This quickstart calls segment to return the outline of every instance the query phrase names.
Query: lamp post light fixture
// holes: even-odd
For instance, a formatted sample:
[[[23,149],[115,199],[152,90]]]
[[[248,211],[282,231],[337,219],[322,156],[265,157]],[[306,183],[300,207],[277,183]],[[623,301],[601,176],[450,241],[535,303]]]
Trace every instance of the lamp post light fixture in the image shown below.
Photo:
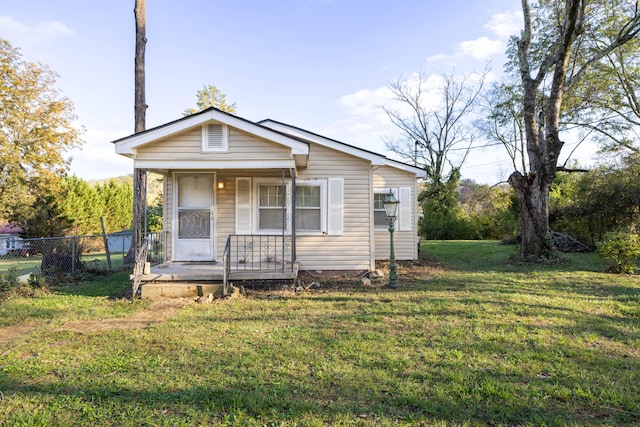
[[[384,197],[383,201],[386,217],[389,223],[390,243],[390,272],[388,286],[391,288],[398,288],[399,284],[397,279],[396,264],[395,258],[393,234],[395,230],[395,223],[397,216],[397,211],[399,202],[391,189],[389,193]]]

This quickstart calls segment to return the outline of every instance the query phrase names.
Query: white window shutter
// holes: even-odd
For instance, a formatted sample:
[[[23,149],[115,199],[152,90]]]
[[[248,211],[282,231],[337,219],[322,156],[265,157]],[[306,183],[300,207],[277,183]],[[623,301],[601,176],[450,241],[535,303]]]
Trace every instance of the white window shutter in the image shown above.
[[[344,187],[344,182],[343,178],[328,178],[328,204],[327,227],[327,235],[343,235],[343,229]]]
[[[236,234],[251,234],[251,178],[240,177],[236,179]]]
[[[225,125],[221,124],[207,124],[204,134],[203,149],[205,151],[222,151],[226,150],[227,146],[227,129]]]
[[[399,195],[398,198],[399,202],[398,223],[398,231],[411,231],[412,227],[412,212],[413,212],[411,192],[411,187],[400,187],[398,190]]]

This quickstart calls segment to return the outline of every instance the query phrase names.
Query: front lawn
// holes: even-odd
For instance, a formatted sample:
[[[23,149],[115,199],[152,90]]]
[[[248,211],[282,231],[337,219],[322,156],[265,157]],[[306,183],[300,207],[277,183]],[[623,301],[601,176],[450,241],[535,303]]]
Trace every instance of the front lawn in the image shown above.
[[[130,316],[145,309],[149,301],[131,303],[119,297],[130,286],[124,273],[92,283],[58,288],[32,298],[14,298],[0,303],[0,327],[28,327],[23,335],[0,343],[0,425],[190,425],[300,426],[327,425],[576,425],[640,425],[640,277],[603,274],[591,254],[575,255],[565,262],[534,267],[511,262],[512,247],[490,242],[423,242],[424,261],[399,265],[400,289],[383,288],[384,279],[367,286],[355,280],[326,280],[304,292],[253,293],[204,305],[190,304],[169,321],[143,329],[79,332],[59,329],[67,321]]]

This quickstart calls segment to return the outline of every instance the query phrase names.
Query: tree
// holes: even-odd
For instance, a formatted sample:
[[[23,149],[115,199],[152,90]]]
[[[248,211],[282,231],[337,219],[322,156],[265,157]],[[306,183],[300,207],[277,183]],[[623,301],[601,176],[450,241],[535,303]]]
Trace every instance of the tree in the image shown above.
[[[509,177],[508,181],[515,191],[520,206],[521,220],[521,239],[520,254],[523,258],[533,261],[550,256],[553,246],[549,225],[549,190],[556,176],[559,157],[564,144],[561,135],[561,115],[569,108],[570,92],[580,80],[587,79],[595,64],[599,63],[609,54],[635,38],[640,30],[640,16],[635,2],[619,0],[611,2],[582,0],[538,1],[532,9],[529,0],[522,0],[524,28],[520,36],[512,38],[511,59],[511,69],[518,74],[522,97],[522,116],[526,145],[527,171],[514,171]],[[600,44],[597,35],[616,33],[612,40]],[[602,19],[613,11],[621,18],[614,21]],[[575,108],[586,107],[577,104]]]
[[[196,95],[197,99],[196,108],[186,108],[183,114],[185,116],[197,113],[210,107],[214,107],[232,114],[236,114],[236,103],[228,104],[226,99],[226,95],[215,86],[213,85],[203,85],[202,89],[198,91]]]
[[[107,232],[114,232],[128,229],[132,221],[133,188],[129,183],[123,182],[118,182],[114,180],[109,180],[108,182],[98,185],[96,189],[99,198],[104,207],[103,214],[104,221]]]
[[[76,235],[88,235],[100,233],[100,217],[103,216],[104,208],[104,202],[99,196],[95,187],[90,186],[86,181],[74,175],[70,177],[65,177],[63,184],[64,193],[58,199],[57,206],[62,216],[68,218],[72,221],[72,229],[66,232]]]
[[[136,36],[134,70],[135,90],[134,101],[134,131],[137,133],[144,131],[146,126],[145,116],[147,107],[145,99],[145,52],[147,39],[146,38],[146,13],[145,0],[135,0],[134,15]],[[137,261],[136,255],[142,245],[145,228],[147,176],[147,169],[137,168],[134,167],[134,188],[133,219],[132,223],[133,233],[132,245],[126,258],[128,262]]]
[[[0,38],[0,217],[22,223],[35,214],[31,206],[46,195],[55,193],[60,190],[60,179],[68,171],[69,161],[64,156],[65,152],[81,144],[80,137],[81,130],[73,124],[76,118],[71,101],[59,93],[55,86],[57,75],[42,65],[22,60],[19,50],[12,47],[8,41]]]
[[[560,173],[550,191],[550,223],[556,230],[567,232],[593,248],[602,239],[606,233],[619,231],[636,233],[640,231],[640,166],[640,154],[634,153],[613,164],[602,165],[589,172],[576,177]]]
[[[476,106],[476,100],[480,93],[484,84],[486,71],[481,74],[456,76],[453,72],[441,74],[438,84],[433,84],[424,73],[418,73],[415,80],[399,79],[390,83],[389,88],[397,101],[396,108],[389,106],[383,107],[392,123],[403,132],[400,138],[385,141],[388,149],[407,161],[424,168],[426,172],[425,190],[421,197],[425,218],[422,229],[422,236],[429,237],[425,233],[441,229],[449,217],[458,217],[459,213],[456,189],[460,179],[460,170],[475,139],[476,130],[469,123]]]

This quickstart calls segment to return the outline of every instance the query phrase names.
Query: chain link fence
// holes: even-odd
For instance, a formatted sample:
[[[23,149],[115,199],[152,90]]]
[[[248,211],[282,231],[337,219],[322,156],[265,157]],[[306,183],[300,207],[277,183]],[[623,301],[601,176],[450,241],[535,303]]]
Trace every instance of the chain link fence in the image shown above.
[[[81,272],[94,272],[123,271],[133,269],[133,264],[127,262],[127,256],[131,244],[132,232],[121,232],[107,235],[79,236],[52,238],[31,238],[27,239],[13,238],[0,248],[0,274],[5,274],[9,272],[18,276],[22,275],[31,274],[38,276],[49,276],[59,274],[73,274]],[[148,233],[148,261],[154,264],[165,260],[166,233]]]

